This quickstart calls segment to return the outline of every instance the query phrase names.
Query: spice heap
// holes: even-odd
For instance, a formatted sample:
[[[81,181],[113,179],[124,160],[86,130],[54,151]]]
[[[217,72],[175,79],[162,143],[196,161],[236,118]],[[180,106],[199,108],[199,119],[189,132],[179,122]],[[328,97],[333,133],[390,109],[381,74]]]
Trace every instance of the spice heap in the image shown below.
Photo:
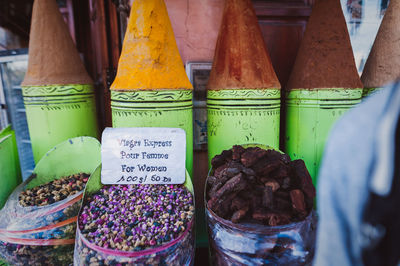
[[[265,150],[258,147],[245,148],[237,145],[230,150],[226,150],[212,159],[211,163],[214,170],[207,180],[208,207],[215,212],[218,216],[236,223],[254,223],[272,226],[281,225],[303,220],[312,210],[315,191],[311,178],[302,160],[291,161],[288,155],[272,150]]]
[[[25,207],[30,206],[43,206],[57,202],[62,200],[83,190],[87,181],[89,177],[89,174],[81,173],[58,179],[25,191],[22,191],[19,197],[19,204]]]
[[[88,241],[102,247],[125,251],[138,251],[163,245],[179,237],[188,227],[192,219],[194,212],[193,195],[182,185],[112,185],[110,186],[105,186],[97,193],[90,198],[87,205],[85,205],[79,218],[79,228]]]
[[[208,90],[241,89],[280,89],[281,86],[273,68],[269,54],[266,48],[261,30],[251,0],[227,0],[225,4],[223,16],[216,45],[212,68],[207,86]]]
[[[400,1],[390,1],[376,37],[365,65],[361,78],[365,88],[380,88],[391,82],[395,81],[396,79],[400,78]]]
[[[356,88],[364,87],[360,80],[355,63],[352,49],[345,18],[339,0],[324,0],[322,1],[317,1],[313,8],[300,46],[298,52],[287,86],[288,89],[309,89]]]

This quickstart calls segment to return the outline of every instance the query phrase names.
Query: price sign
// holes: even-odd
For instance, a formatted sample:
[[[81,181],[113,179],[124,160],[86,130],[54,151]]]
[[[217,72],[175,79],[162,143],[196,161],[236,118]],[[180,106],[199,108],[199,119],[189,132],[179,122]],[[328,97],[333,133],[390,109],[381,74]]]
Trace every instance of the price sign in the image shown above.
[[[185,180],[186,137],[185,130],[178,128],[107,128],[103,131],[101,152],[102,158],[102,163],[101,180],[103,184],[183,184]]]

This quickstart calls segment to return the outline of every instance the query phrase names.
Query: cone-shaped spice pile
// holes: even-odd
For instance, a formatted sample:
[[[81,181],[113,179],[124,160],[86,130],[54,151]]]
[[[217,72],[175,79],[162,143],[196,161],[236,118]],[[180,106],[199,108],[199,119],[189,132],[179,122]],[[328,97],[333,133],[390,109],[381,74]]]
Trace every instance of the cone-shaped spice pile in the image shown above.
[[[66,24],[63,19],[55,0],[35,0],[33,7],[29,46],[29,57],[28,68],[22,86],[64,85],[69,84],[92,84],[93,82],[87,73],[73,42]]]
[[[215,51],[213,64],[207,88],[208,130],[208,157],[210,162],[211,158],[234,145],[243,144],[257,143],[277,148],[279,147],[280,91],[281,87],[273,68],[252,4],[251,0],[226,0]]]
[[[305,89],[328,88],[362,88],[355,64],[354,57],[346,24],[339,0],[319,0],[314,6],[301,44],[298,53],[287,87],[290,89]]]
[[[187,77],[183,65],[176,43],[172,27],[168,15],[165,4],[162,0],[135,0],[132,5],[127,31],[125,35],[122,52],[119,62],[117,76],[111,87],[111,90],[136,90],[175,89],[192,89],[192,86]]]
[[[253,89],[272,88],[276,89],[281,87],[273,68],[268,52],[266,49],[260,28],[253,8],[250,0],[227,0],[225,4],[224,12],[216,46],[213,64],[208,84],[208,89],[212,90],[229,89]]]
[[[288,91],[286,98],[286,133],[285,141],[286,151],[292,159],[303,159],[315,184],[324,147],[331,128],[335,121],[352,106],[360,102],[362,95],[362,85],[356,67],[346,24],[339,0],[318,0],[314,6],[290,77],[287,85]]]
[[[380,88],[389,83],[399,78],[400,76],[400,0],[391,0],[388,7],[381,24],[371,51],[365,65],[361,79],[365,88]]]
[[[165,4],[163,0],[135,0],[132,4],[127,30],[125,36],[116,78],[111,86],[111,103],[113,127],[159,127],[182,128],[186,133],[186,169],[192,174],[193,138],[192,105],[192,92],[193,88],[187,76],[178,50],[173,31]]]
[[[29,47],[29,57],[28,68],[22,86],[28,124],[34,159],[36,163],[53,146],[69,138],[81,136],[90,136],[97,137],[97,125],[93,83],[86,70],[77,51],[55,0],[34,0]]]

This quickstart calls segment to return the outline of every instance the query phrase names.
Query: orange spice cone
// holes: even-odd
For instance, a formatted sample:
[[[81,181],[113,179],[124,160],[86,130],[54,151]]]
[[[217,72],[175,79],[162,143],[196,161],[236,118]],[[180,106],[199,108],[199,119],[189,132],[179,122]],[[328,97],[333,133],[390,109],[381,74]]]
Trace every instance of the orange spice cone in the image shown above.
[[[368,95],[376,89],[381,88],[387,84],[400,78],[400,0],[391,0],[382,21],[370,53],[365,65],[361,78],[364,85],[364,96]]]
[[[292,159],[303,159],[315,183],[325,142],[333,123],[349,108],[360,101],[362,93],[362,85],[356,67],[346,23],[339,0],[318,0],[314,6],[290,77],[287,85],[288,90],[286,105],[287,109],[286,130],[286,151]]]
[[[128,25],[124,41],[116,78],[111,87],[112,122],[114,127],[164,127],[183,128],[186,133],[186,168],[192,176],[193,152],[192,96],[193,88],[186,74],[176,43],[174,35],[165,4],[162,0],[135,0],[132,4]]]
[[[34,158],[36,162],[51,148],[57,144],[69,138],[80,136],[90,136],[97,137],[98,133],[94,95],[92,81],[86,71],[72,40],[55,0],[34,0],[29,47],[29,55],[28,68],[22,86],[27,118]]]
[[[279,144],[280,91],[281,87],[274,70],[253,8],[250,0],[226,0],[222,21],[217,41],[212,69],[207,87],[208,131],[208,149],[209,161],[223,150],[229,149],[236,144],[258,143],[278,148]]]

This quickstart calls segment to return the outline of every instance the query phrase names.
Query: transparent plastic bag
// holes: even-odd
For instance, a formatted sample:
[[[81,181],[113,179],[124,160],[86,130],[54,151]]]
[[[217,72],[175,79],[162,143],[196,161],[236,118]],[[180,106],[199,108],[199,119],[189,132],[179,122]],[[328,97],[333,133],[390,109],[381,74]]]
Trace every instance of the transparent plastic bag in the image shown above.
[[[26,187],[26,185],[35,177],[31,177],[15,189],[0,212],[0,257],[9,263],[15,265],[67,265],[72,263],[73,258],[74,238],[76,230],[76,221],[82,197],[82,192],[77,193],[61,201],[44,206],[23,207],[19,203],[19,195]]]
[[[100,164],[100,144],[96,139],[89,137],[77,137],[61,143],[48,152],[38,163],[34,170],[34,174],[15,189],[0,212],[0,259],[14,265],[68,265],[73,262],[73,253],[75,240],[77,215],[79,211],[83,195],[83,190],[78,191],[83,185],[78,186],[73,183],[67,187],[67,191],[74,191],[72,195],[64,194],[66,198],[44,206],[21,206],[20,201],[20,196],[22,192],[61,178],[81,173],[91,173]],[[54,187],[49,187],[41,192],[37,191],[30,197],[39,197],[43,203],[52,198],[53,191],[57,191],[54,195],[61,193],[65,188],[53,183]],[[88,154],[93,155],[90,160],[83,160]],[[68,158],[68,164],[59,164]],[[80,178],[86,178],[82,174]]]
[[[306,265],[311,263],[314,253],[317,220],[313,210],[303,221],[280,226],[270,226],[251,224],[235,224],[219,217],[211,210],[207,208],[206,213],[209,235],[209,240],[211,259],[212,265],[236,265],[240,264],[251,265]]]
[[[122,251],[104,248],[89,242],[83,235],[78,225],[77,228],[74,257],[74,265],[86,265],[90,264],[103,265],[186,265],[193,265],[195,249],[194,215],[189,223],[185,231],[177,238],[161,246],[151,249],[147,249],[140,251]],[[87,202],[87,198],[92,194],[96,192],[103,186],[100,181],[100,177],[101,165],[95,171],[90,178],[85,189],[85,194],[82,206]],[[193,187],[190,178],[187,173],[185,185],[193,195]],[[81,208],[80,215],[83,210]]]
[[[4,207],[0,211],[0,233],[7,231],[17,231],[33,229],[46,226],[64,221],[76,216],[79,210],[82,197],[83,191],[77,193],[62,200],[49,205],[26,207],[20,205],[19,200],[19,196],[22,191],[25,190],[26,186],[34,177],[30,177],[23,183],[17,187],[8,199]],[[27,223],[27,219],[29,219],[29,223]]]
[[[57,240],[36,240],[14,239],[9,242],[0,241],[0,254],[2,254],[2,258],[8,263],[14,265],[68,265],[72,263],[74,240],[67,239]],[[17,243],[10,243],[15,242]]]
[[[99,265],[179,265],[192,265],[194,257],[194,224],[192,222],[184,233],[178,238],[171,242],[157,248],[134,252],[119,251],[103,248],[89,242],[81,233],[79,229],[77,231],[77,235],[75,244],[74,261],[74,265],[85,265],[93,263],[99,263]]]

